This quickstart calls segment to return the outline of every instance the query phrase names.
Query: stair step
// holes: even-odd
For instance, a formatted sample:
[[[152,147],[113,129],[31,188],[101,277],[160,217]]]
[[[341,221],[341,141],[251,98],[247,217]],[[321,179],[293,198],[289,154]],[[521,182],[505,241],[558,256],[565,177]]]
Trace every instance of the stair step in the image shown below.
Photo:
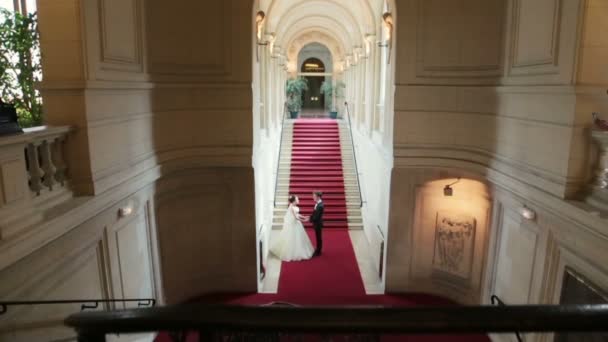
[[[293,148],[306,147],[321,148],[325,147],[327,148],[332,147],[336,147],[339,143],[340,142],[335,142],[313,141],[293,141],[291,145],[289,145]]]
[[[295,164],[297,165],[292,164],[290,168],[292,172],[305,172],[326,171],[343,171],[342,165],[336,164],[338,165],[332,165],[330,166],[328,165],[321,167],[313,165],[307,165]]]
[[[335,195],[344,194],[344,189],[342,188],[332,188],[314,187],[310,187],[302,188],[304,187],[300,187],[298,188],[291,188],[289,189],[289,193],[294,194],[299,196],[301,194],[310,194],[314,191],[319,191],[323,192],[324,195]]]
[[[338,227],[342,226],[344,227],[356,224],[361,225],[363,224],[362,220],[356,221],[339,220],[333,221],[328,221],[324,219],[324,228]],[[272,221],[273,226],[277,226],[281,227],[283,223],[283,220]],[[312,224],[310,223],[304,222],[304,226],[307,228],[312,228]]]
[[[340,207],[336,208],[329,206],[324,210],[324,215],[341,215],[345,217],[349,216],[348,210],[344,207]],[[300,213],[303,215],[312,213],[314,206],[309,206],[311,207],[300,207]],[[275,209],[274,214],[278,217],[283,217],[288,209]],[[352,218],[355,215],[351,215]]]
[[[335,171],[317,170],[316,172],[304,171],[294,171],[292,170],[289,174],[291,178],[300,177],[309,177],[313,178],[320,179],[324,177],[331,177],[335,175],[336,173]]]
[[[332,224],[325,223],[324,225],[324,229],[344,229],[359,230],[363,228],[363,227],[362,223],[343,223],[339,222],[341,223],[330,223]],[[273,224],[272,227],[273,230],[278,230],[282,229],[282,224]],[[313,228],[311,227],[313,226],[304,224],[305,228]]]
[[[344,209],[348,210],[348,214],[352,216],[362,216],[356,213],[360,211],[360,202],[358,201],[349,203],[348,201],[333,205],[325,201],[326,208]],[[285,210],[288,206],[288,201],[284,200],[287,196],[281,197],[281,201],[277,201],[276,207],[273,208],[273,210]],[[301,210],[304,212],[315,206],[312,204],[305,206],[300,203],[300,207],[304,209]]]
[[[341,153],[339,152],[293,152],[292,155],[292,160],[307,160],[312,159],[325,160],[329,160],[342,162]]]
[[[292,156],[293,155],[328,155],[335,156],[339,158],[341,158],[342,154],[342,151],[338,149],[332,148],[296,148],[291,151]]]
[[[313,176],[309,175],[305,176],[299,175],[291,175],[291,181],[296,182],[338,182],[343,183],[344,179],[345,178],[340,175],[336,176]]]

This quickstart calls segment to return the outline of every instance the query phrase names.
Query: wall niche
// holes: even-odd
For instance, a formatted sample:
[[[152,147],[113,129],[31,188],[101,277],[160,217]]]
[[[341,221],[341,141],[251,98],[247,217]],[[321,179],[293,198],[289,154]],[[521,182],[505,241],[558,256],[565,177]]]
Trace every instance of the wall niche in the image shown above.
[[[458,179],[443,179],[425,183],[417,188],[415,216],[413,230],[412,271],[410,281],[426,288],[437,294],[449,297],[461,303],[479,303],[488,232],[489,218],[491,203],[486,185],[476,180],[462,179],[452,186],[451,191],[445,191],[446,185],[456,182]]]

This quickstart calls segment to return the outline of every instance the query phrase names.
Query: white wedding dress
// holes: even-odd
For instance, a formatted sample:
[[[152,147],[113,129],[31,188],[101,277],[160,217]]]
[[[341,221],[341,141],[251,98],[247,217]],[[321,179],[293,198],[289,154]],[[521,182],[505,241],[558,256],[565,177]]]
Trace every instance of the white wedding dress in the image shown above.
[[[271,252],[283,261],[294,261],[310,259],[314,253],[314,249],[301,221],[297,219],[299,212],[299,207],[290,205],[284,217],[284,221],[282,230],[275,241],[271,246]]]

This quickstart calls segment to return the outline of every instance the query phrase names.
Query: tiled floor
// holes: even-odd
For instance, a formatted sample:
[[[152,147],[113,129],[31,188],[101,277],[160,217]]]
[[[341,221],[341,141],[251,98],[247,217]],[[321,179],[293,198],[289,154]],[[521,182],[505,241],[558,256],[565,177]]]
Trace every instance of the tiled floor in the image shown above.
[[[363,230],[349,230],[352,245],[354,249],[362,279],[365,287],[366,294],[371,295],[384,293],[381,282],[374,264],[373,260],[368,253],[368,243]],[[263,282],[261,293],[277,293],[279,280],[281,269],[281,261],[271,254],[268,258],[266,268],[266,275]],[[278,235],[280,231],[272,231],[271,236],[271,244]]]

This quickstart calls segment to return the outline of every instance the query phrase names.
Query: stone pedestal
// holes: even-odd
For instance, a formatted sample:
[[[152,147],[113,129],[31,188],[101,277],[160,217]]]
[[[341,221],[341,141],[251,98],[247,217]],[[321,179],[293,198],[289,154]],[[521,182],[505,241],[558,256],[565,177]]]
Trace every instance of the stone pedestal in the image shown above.
[[[602,210],[608,211],[608,131],[593,130],[592,133],[592,138],[594,142],[598,147],[598,160],[594,178],[592,183],[589,186],[589,190],[586,202]]]

